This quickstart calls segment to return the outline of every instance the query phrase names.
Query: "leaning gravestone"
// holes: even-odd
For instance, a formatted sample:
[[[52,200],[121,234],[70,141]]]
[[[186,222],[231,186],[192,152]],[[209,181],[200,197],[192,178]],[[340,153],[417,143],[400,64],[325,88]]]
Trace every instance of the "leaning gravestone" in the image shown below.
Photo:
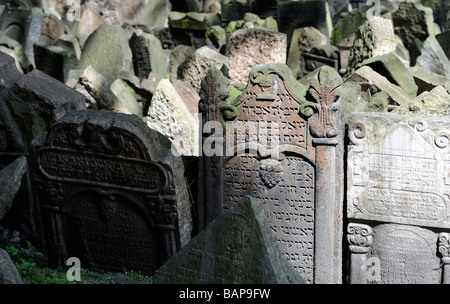
[[[384,113],[375,114],[360,113],[351,115],[349,121],[348,172],[347,215],[349,219],[348,234],[351,256],[350,283],[397,283],[422,284],[441,283],[441,277],[447,275],[440,266],[441,256],[437,250],[439,233],[448,233],[450,228],[449,214],[450,192],[450,144],[450,122],[442,118]],[[443,258],[448,257],[448,253],[443,254]],[[444,264],[449,262],[442,258]]]
[[[81,266],[96,271],[122,271],[124,267],[128,270],[140,271],[145,274],[151,274],[166,261],[191,238],[192,222],[189,197],[183,174],[183,165],[180,158],[173,158],[168,141],[160,134],[148,128],[138,117],[114,112],[89,110],[72,112],[54,124],[49,133],[43,133],[34,141],[35,177],[41,205],[48,249],[49,263],[53,266],[64,266],[69,257],[78,257],[81,261]]]
[[[233,209],[220,217],[200,233],[179,252],[156,272],[155,283],[187,283],[196,284],[200,283],[241,284],[300,284],[306,282],[279,251],[274,233],[267,224],[264,209],[260,202],[247,195]]]
[[[226,143],[226,157],[209,158],[210,162],[204,162],[200,176],[212,176],[222,191],[210,192],[205,185],[205,217],[211,220],[210,214],[218,214],[231,208],[245,195],[253,196],[261,201],[267,213],[268,223],[277,236],[280,249],[294,267],[308,282],[323,283],[339,282],[341,276],[340,255],[342,220],[338,211],[342,206],[342,132],[340,99],[336,89],[341,83],[340,77],[334,69],[323,67],[310,87],[298,84],[289,68],[283,64],[257,65],[251,70],[248,85],[244,93],[232,99],[227,98],[227,83],[217,77],[222,84],[216,87],[210,85],[209,95],[202,92],[202,111],[207,113],[206,117],[218,117],[226,126],[226,137],[221,139]],[[307,101],[305,97],[308,88],[314,101]],[[217,148],[220,139],[216,128]],[[207,148],[205,140],[204,148],[205,156]]]
[[[247,83],[247,77],[252,67],[257,64],[286,63],[287,45],[287,35],[282,33],[260,27],[249,29],[244,29],[234,32],[230,38],[230,54],[229,65],[231,82],[242,83]],[[260,47],[255,48],[256,44]]]

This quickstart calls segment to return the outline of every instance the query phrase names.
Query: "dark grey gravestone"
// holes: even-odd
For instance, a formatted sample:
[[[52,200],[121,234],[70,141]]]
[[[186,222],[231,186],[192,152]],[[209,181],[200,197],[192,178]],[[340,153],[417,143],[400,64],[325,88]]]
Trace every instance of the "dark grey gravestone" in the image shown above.
[[[165,262],[191,238],[192,222],[189,197],[183,174],[184,169],[181,159],[172,157],[168,140],[159,133],[150,129],[137,116],[107,111],[86,110],[72,112],[54,124],[49,133],[44,133],[34,141],[34,157],[36,161],[34,174],[37,185],[47,240],[49,261],[51,266],[64,266],[68,257],[79,257],[82,266],[95,271],[122,271],[123,267],[150,275]]]
[[[176,283],[181,284],[188,283],[192,284],[201,283],[238,284],[298,284],[306,282],[279,251],[274,233],[266,221],[266,215],[261,203],[251,197],[245,197],[228,212],[215,220],[156,272],[154,279],[154,283]]]
[[[33,71],[23,76],[17,81],[12,89],[13,92],[34,106],[37,113],[45,120],[47,129],[56,121],[68,113],[75,110],[82,110],[86,108],[86,101],[85,96],[61,82],[49,76],[38,70],[33,70]]]

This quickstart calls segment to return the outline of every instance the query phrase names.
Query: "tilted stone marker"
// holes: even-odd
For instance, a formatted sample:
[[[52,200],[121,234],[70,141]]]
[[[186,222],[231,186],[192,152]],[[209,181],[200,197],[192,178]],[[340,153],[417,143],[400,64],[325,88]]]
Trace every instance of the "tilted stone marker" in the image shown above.
[[[34,153],[36,161],[34,173],[42,209],[50,266],[64,266],[68,257],[78,257],[81,261],[81,266],[96,271],[123,271],[123,266],[128,270],[140,271],[144,274],[151,274],[165,262],[191,238],[192,222],[189,197],[183,174],[183,166],[181,159],[172,157],[168,141],[160,134],[148,128],[142,120],[135,116],[105,111],[74,111],[54,124],[49,133],[43,133],[34,141]]]
[[[257,64],[286,63],[287,45],[287,35],[282,33],[260,27],[255,28],[239,30],[233,33],[230,39],[230,54],[229,65],[231,82],[242,83],[247,83],[249,73],[252,67]],[[256,44],[260,47],[255,48]]]
[[[340,99],[336,89],[343,82],[336,71],[329,67],[322,68],[310,86],[299,85],[286,65],[282,64],[255,65],[250,73],[248,86],[243,93],[234,97],[229,85],[218,77],[218,86],[210,85],[209,95],[202,92],[202,112],[206,117],[219,119],[227,126],[224,141],[228,150],[231,144],[231,155],[227,152],[223,158],[206,158],[201,172],[206,178],[213,177],[219,190],[215,192],[204,189],[205,218],[209,220],[236,204],[243,196],[250,195],[260,200],[267,213],[268,223],[277,236],[280,249],[294,267],[308,282],[323,283],[339,282],[341,276],[340,255],[340,246],[342,230],[342,220],[338,211],[342,206],[342,123]],[[305,97],[308,88],[314,101],[307,101]],[[214,135],[219,139],[220,131]]]
[[[348,234],[351,256],[350,283],[440,283],[443,270],[440,266],[441,255],[437,251],[439,232],[448,233],[450,226],[449,216],[450,188],[450,168],[449,121],[442,118],[408,115],[397,115],[389,113],[365,114],[360,113],[351,115],[349,122],[348,170],[347,215],[349,219]]]
[[[274,233],[267,224],[265,212],[260,202],[247,195],[234,208],[220,217],[206,228],[156,272],[154,279],[155,283],[184,283],[197,284],[201,283],[238,284],[298,284],[306,282],[279,251]]]

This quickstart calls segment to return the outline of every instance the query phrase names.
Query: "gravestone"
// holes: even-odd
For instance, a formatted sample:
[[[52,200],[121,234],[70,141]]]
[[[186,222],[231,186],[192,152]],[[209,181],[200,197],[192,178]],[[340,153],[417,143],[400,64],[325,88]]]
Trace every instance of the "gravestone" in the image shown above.
[[[303,75],[307,75],[322,66],[326,65],[332,67],[337,71],[339,71],[339,56],[340,58],[339,50],[336,46],[328,45],[321,46],[315,46],[306,50],[302,53],[301,60],[301,66]]]
[[[341,274],[340,257],[340,246],[342,230],[342,221],[337,210],[342,207],[342,132],[340,99],[336,89],[342,81],[336,71],[326,66],[317,73],[318,77],[307,86],[299,85],[289,68],[283,64],[255,65],[250,73],[248,85],[243,93],[237,94],[220,75],[204,83],[201,106],[203,117],[221,121],[226,131],[224,138],[217,125],[214,134],[204,140],[204,163],[199,176],[212,177],[219,191],[212,192],[208,189],[205,180],[203,193],[206,223],[233,206],[245,195],[250,195],[260,200],[266,210],[269,225],[276,234],[281,252],[285,255],[294,267],[308,282],[323,283],[339,282]],[[206,154],[206,142],[216,138],[216,147],[220,145],[224,150]],[[313,102],[306,100],[305,95],[309,89]]]
[[[203,79],[210,68],[215,68],[220,70],[224,66],[228,68],[229,60],[228,58],[206,46],[203,46],[190,55],[183,63],[179,65],[177,72],[177,78],[187,83],[191,86],[197,91],[199,91],[202,79]]]
[[[260,27],[255,28],[239,30],[233,33],[230,39],[230,43],[229,70],[231,82],[240,83],[247,83],[247,77],[252,67],[257,64],[286,63],[287,49],[287,36],[282,33]],[[255,48],[255,45],[260,46]]]
[[[420,3],[415,3],[408,1],[402,1],[396,11],[392,13],[392,19],[393,21],[395,34],[401,38],[406,48],[408,48],[414,41],[414,39],[418,39],[423,42],[428,36],[438,34],[434,32],[433,9],[424,6]]]
[[[125,268],[151,275],[191,238],[192,222],[189,197],[183,174],[184,169],[181,159],[172,157],[168,140],[159,133],[148,128],[143,121],[136,116],[106,111],[74,111],[54,124],[49,133],[43,133],[35,139],[33,153],[35,161],[34,174],[42,210],[48,250],[49,263],[52,267],[66,265],[67,257],[79,257],[83,268],[94,270],[121,272]]]
[[[303,52],[308,48],[327,44],[327,40],[326,36],[319,31],[313,27],[306,27],[300,28],[294,30],[291,41],[287,58],[287,64],[298,78],[300,78],[302,74],[301,69],[301,57]]]
[[[370,20],[368,20],[361,25],[356,32],[356,36],[349,56],[347,76],[354,72],[354,70],[358,68],[360,63],[367,59],[392,52],[407,66],[409,66],[409,57],[405,58],[404,51],[400,52],[403,48],[399,39],[395,36],[393,24],[391,20],[382,18],[382,17],[373,16]]]
[[[150,105],[147,115],[144,120],[149,127],[159,132],[168,138],[173,144],[176,151],[182,155],[191,156],[199,156],[199,123],[195,112],[190,112],[190,105],[185,103],[184,99],[180,95],[168,79],[162,79],[157,86]],[[198,109],[197,105],[192,108]]]
[[[440,283],[443,273],[437,248],[439,233],[448,233],[450,226],[449,218],[450,186],[449,121],[442,118],[410,115],[398,115],[390,113],[351,114],[349,121],[348,170],[347,215],[349,219],[348,234],[351,257],[350,283]]]
[[[267,224],[265,212],[260,202],[247,195],[231,210],[217,219],[202,231],[178,253],[157,271],[155,277],[155,283],[160,284],[186,283],[195,284],[205,283],[234,284],[301,284],[306,282],[279,251],[274,233]]]

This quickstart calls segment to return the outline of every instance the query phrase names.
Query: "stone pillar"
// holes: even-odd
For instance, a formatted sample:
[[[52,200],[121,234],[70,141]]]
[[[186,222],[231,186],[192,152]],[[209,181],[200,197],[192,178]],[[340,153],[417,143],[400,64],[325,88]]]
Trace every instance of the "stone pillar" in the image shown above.
[[[443,269],[442,282],[444,284],[450,284],[450,233],[440,233],[439,236],[439,242],[438,249],[442,256]]]
[[[350,262],[350,284],[367,284],[367,253],[369,250],[373,240],[373,235],[372,228],[368,225],[353,223],[349,223],[347,229],[347,239],[349,243],[349,248],[351,253]]]
[[[336,258],[341,257],[341,251],[337,252],[337,245],[341,237],[337,237],[337,232],[341,230],[342,220],[339,190],[341,183],[338,172],[341,168],[338,159],[337,147],[342,140],[342,114],[339,94],[333,81],[334,76],[337,72],[328,67],[322,69],[319,75],[318,82],[312,84],[310,91],[316,102],[307,106],[313,109],[313,115],[309,118],[310,132],[313,137],[312,142],[315,148],[316,168],[315,200],[316,204],[315,217],[315,277],[314,282],[321,284],[332,284],[341,283],[340,279],[341,275],[336,264]]]

